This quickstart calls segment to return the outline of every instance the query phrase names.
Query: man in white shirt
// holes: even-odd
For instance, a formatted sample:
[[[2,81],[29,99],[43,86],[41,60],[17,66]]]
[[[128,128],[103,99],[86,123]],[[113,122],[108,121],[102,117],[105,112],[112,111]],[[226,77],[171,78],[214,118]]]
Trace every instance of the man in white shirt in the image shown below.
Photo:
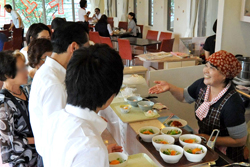
[[[95,13],[92,18],[92,19],[97,21],[100,20],[100,19],[102,15],[100,12],[100,9],[99,8],[95,8]]]
[[[7,3],[4,7],[6,11],[6,12],[10,13],[10,14],[12,18],[12,23],[9,29],[10,30],[12,30],[13,26],[15,26],[15,28],[24,28],[24,26],[22,20],[20,16],[16,11],[12,10],[12,6],[8,4]]]
[[[66,108],[52,113],[47,120],[45,125],[47,130],[44,134],[44,154],[43,158],[45,167],[53,167],[57,166],[64,167],[109,167],[108,152],[122,152],[122,147],[114,145],[107,149],[101,137],[101,133],[106,129],[107,123],[101,118],[97,114],[98,111],[103,110],[109,106],[113,99],[119,92],[123,77],[123,63],[118,53],[106,45],[97,45],[99,44],[74,51],[73,55],[68,65],[65,79],[67,93],[68,95]]]
[[[83,46],[88,46],[88,42],[87,27],[84,23],[80,23],[66,22],[64,25],[56,29],[53,33],[51,41],[53,46],[53,52],[51,57],[47,57],[45,63],[41,67],[36,73],[32,83],[30,96],[29,100],[29,104],[30,120],[34,136],[36,148],[39,154],[43,157],[43,149],[46,144],[42,139],[42,132],[45,125],[46,121],[53,112],[64,108],[66,104],[67,94],[65,88],[65,80],[66,70],[68,63],[72,56],[74,50],[76,50]]]
[[[87,2],[86,0],[82,0],[78,3],[80,4],[80,9],[79,7],[78,13],[79,21],[86,22],[88,22],[89,18],[89,16],[90,12],[88,12],[90,11],[86,12]]]

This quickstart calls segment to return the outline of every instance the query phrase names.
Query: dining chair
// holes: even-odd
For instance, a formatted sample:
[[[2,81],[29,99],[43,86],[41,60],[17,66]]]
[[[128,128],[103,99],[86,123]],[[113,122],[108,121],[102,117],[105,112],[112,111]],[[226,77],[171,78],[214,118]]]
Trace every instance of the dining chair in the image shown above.
[[[3,51],[11,50],[12,52],[13,48],[13,42],[11,39],[10,41],[4,42]]]
[[[171,39],[172,35],[172,33],[168,32],[161,32],[160,34],[159,41],[163,41],[165,39]]]
[[[151,49],[147,50],[150,52],[162,52],[160,51],[168,52],[172,52],[174,41],[176,39],[172,38],[174,39],[163,39],[159,50],[155,50]]]
[[[129,40],[125,39],[118,38],[118,43],[119,53],[122,59],[126,60],[126,66],[129,66],[134,65],[135,61],[134,63],[134,58],[136,57],[133,57],[137,54],[133,54],[132,51],[131,46]]]
[[[108,17],[107,19],[109,25],[110,23],[110,25],[113,30],[114,24],[113,17]]]
[[[140,27],[140,34],[138,36],[139,38],[143,38],[143,25],[138,25],[136,26]]]
[[[0,34],[1,33],[5,34],[8,39],[11,35],[10,31],[7,29],[3,30],[0,30]]]
[[[98,32],[89,31],[89,39],[95,43],[101,43],[100,38],[100,36]]]
[[[4,24],[3,28],[5,29],[3,30],[9,29],[11,25],[12,24]]]
[[[118,25],[120,31],[121,28],[127,31],[128,26],[128,22],[122,22],[120,21]]]
[[[16,50],[17,48],[19,51],[22,47],[23,39],[23,29],[21,28],[14,28],[13,31],[13,49]]]
[[[101,43],[102,43],[109,45],[112,49],[113,47],[113,45],[110,38],[108,37],[104,37],[100,36],[100,39]]]

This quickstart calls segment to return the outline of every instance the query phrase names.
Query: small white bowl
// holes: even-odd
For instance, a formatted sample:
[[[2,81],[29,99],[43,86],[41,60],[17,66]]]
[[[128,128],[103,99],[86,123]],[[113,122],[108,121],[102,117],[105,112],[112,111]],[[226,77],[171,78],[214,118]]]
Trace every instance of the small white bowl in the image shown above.
[[[127,165],[128,161],[128,155],[123,153],[117,152],[113,152],[115,153],[111,153],[107,156],[109,156],[109,162],[114,161],[112,160],[117,160],[119,158],[123,160],[127,160],[122,163],[114,165],[109,164],[110,167],[125,167]]]
[[[178,140],[180,136],[181,134],[182,136],[182,130],[180,128],[174,127],[166,127],[161,130],[161,134],[166,135],[170,135],[175,138],[175,141],[179,141]],[[172,130],[176,130],[180,131],[180,133],[175,135],[168,134],[166,133]]]
[[[131,106],[129,105],[120,105],[120,111],[125,114],[128,113],[129,113],[129,112],[131,108]]]
[[[152,142],[157,151],[159,151],[159,150],[161,147],[162,146],[167,144],[161,144],[156,142],[155,141],[159,139],[166,141],[168,145],[169,144],[174,144],[175,140],[172,136],[168,135],[156,135],[158,136],[154,136],[152,139]]]
[[[186,157],[188,161],[193,162],[200,162],[205,156],[207,152],[207,148],[204,146],[200,144],[188,144],[183,147],[184,153],[184,154]],[[203,152],[204,153],[198,154],[192,154],[187,152],[188,149],[194,149],[197,148],[202,148]]]
[[[201,142],[201,138],[199,136],[192,134],[183,134],[185,135],[181,135],[179,138],[179,141],[182,146],[184,146],[188,144],[200,144]],[[183,140],[187,140],[185,139],[195,139],[195,142],[193,143],[188,143],[183,141]]]
[[[141,128],[140,127],[138,134],[139,132],[139,135],[142,139],[144,142],[152,142],[152,138],[160,133],[160,129],[156,127],[152,126],[146,126]],[[151,134],[147,135],[140,132],[145,129],[146,129],[149,130],[147,129],[152,129],[154,133],[155,134]]]
[[[165,145],[161,147],[160,150],[160,155],[166,163],[172,163],[170,164],[176,163],[180,160],[183,155],[183,148],[179,146],[175,145]],[[167,155],[162,152],[168,149],[171,149],[176,151],[180,153],[181,154],[175,155]]]

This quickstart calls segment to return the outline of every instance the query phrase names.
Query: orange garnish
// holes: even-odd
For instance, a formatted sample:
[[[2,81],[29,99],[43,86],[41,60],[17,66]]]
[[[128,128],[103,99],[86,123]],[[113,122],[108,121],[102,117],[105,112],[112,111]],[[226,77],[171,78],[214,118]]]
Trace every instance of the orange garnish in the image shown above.
[[[196,141],[193,139],[187,139],[185,140],[184,141],[184,142],[189,143],[194,143]]]
[[[176,151],[174,150],[172,150],[170,154],[171,155],[176,155]]]
[[[164,141],[160,141],[161,144],[168,144],[168,142]]]
[[[193,152],[191,153],[196,154],[196,152],[198,152],[202,150],[198,148],[196,148],[191,151]]]
[[[120,164],[120,161],[116,160],[114,160],[110,162],[110,164],[115,165],[116,164]]]
[[[144,131],[143,134],[154,134],[152,132],[148,131]]]

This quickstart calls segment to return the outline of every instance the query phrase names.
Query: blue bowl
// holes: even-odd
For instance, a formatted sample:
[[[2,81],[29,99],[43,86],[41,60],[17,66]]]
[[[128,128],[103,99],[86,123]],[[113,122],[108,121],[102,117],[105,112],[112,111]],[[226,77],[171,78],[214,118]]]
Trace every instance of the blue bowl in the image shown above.
[[[142,97],[138,96],[131,96],[127,98],[127,102],[134,107],[135,107],[139,106],[136,104],[141,101],[142,101]]]
[[[140,101],[142,102],[138,102],[138,105],[140,109],[146,112],[146,111],[151,110],[154,104],[154,102],[150,101]]]

